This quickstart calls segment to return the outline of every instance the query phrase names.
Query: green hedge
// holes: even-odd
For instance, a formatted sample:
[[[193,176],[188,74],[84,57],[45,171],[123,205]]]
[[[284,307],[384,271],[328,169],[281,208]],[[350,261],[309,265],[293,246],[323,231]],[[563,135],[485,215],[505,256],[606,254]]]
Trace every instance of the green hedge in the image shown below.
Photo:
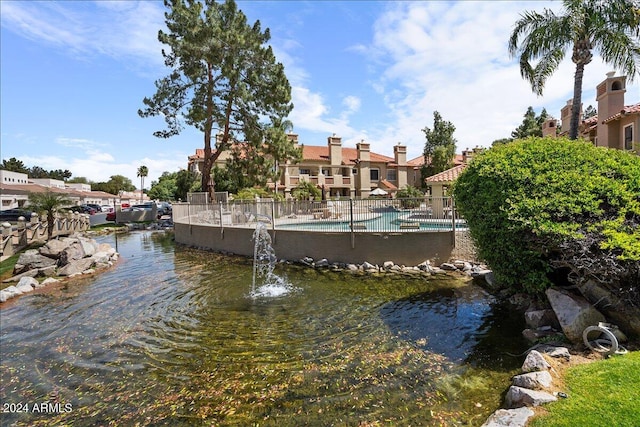
[[[563,138],[528,138],[493,148],[476,157],[458,179],[454,186],[454,194],[458,208],[467,221],[481,257],[490,265],[499,283],[532,292],[542,291],[551,284],[548,275],[555,260],[562,259],[570,269],[581,270],[570,263],[572,254],[562,253],[570,247],[579,247],[581,238],[596,242],[586,249],[592,257],[607,257],[621,263],[640,261],[640,157],[619,150],[599,148],[583,140],[574,141]]]

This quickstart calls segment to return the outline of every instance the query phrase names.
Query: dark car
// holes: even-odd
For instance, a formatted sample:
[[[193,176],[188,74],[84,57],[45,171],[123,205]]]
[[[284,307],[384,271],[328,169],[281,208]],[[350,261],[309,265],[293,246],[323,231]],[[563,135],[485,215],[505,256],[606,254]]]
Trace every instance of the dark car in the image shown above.
[[[85,206],[91,207],[92,208],[96,210],[96,212],[102,212],[102,206],[97,204],[86,204]]]
[[[116,211],[111,211],[113,212],[108,212],[106,216],[106,221],[116,221]]]
[[[18,221],[18,217],[24,217],[28,221],[31,219],[32,212],[24,209],[16,208],[14,209],[4,210],[0,212],[0,221],[4,222],[7,221],[14,221],[12,222]]]
[[[97,212],[97,210],[87,205],[80,205],[76,206],[73,206],[67,209],[70,210],[68,211],[82,213],[86,214],[93,215]]]

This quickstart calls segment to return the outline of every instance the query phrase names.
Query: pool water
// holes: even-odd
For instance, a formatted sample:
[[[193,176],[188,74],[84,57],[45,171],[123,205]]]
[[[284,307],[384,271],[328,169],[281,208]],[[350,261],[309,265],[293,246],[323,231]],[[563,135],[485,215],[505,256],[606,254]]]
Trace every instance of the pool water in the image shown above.
[[[170,232],[138,232],[99,239],[116,246],[122,258],[114,268],[93,277],[74,280],[17,298],[0,308],[1,370],[0,400],[6,405],[51,403],[49,412],[15,412],[2,414],[2,425],[31,426],[71,425],[78,426],[115,425],[240,426],[479,425],[501,404],[501,394],[523,360],[506,355],[527,349],[521,337],[522,322],[481,289],[464,280],[448,277],[438,279],[376,278],[279,265],[275,272],[292,285],[292,291],[280,296],[250,296],[252,281],[252,261],[174,246]]]

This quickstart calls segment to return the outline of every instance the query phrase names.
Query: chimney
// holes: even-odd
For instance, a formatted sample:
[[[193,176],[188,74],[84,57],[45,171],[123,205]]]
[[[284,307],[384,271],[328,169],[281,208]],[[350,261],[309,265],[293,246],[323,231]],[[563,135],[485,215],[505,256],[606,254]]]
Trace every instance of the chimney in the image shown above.
[[[328,138],[329,155],[330,165],[342,165],[342,151],[341,138],[334,134]]]
[[[395,163],[400,166],[406,166],[406,146],[402,145],[399,142],[394,148],[394,155]]]
[[[620,148],[616,136],[610,132],[609,126],[603,123],[604,120],[624,109],[624,95],[626,91],[626,76],[621,76],[615,77],[615,72],[610,72],[606,74],[606,79],[597,86],[596,91],[596,99],[598,103],[597,111],[598,115],[597,132],[597,145],[613,148]]]
[[[369,143],[365,143],[363,139],[361,142],[356,144],[357,152],[357,158],[362,162],[369,162],[370,160],[370,145]]]
[[[549,136],[552,137],[556,137],[557,135],[557,120],[553,118],[549,117],[543,122],[542,127],[542,136],[545,137]]]

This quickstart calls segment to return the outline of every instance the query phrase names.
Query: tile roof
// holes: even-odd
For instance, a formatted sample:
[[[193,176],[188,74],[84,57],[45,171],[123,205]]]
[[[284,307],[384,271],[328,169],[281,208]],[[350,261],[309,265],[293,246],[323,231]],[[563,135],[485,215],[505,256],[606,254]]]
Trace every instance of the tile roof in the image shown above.
[[[639,103],[631,105],[627,106],[626,106],[619,112],[605,119],[604,119],[603,123],[608,123],[612,121],[617,120],[626,115],[631,114],[640,114],[640,103]]]
[[[302,155],[303,160],[320,161],[329,161],[329,146],[316,146],[302,145],[303,151]],[[342,147],[342,164],[349,164],[353,165],[358,156],[357,155],[357,148],[350,148]],[[370,162],[390,163],[395,162],[394,158],[382,155],[374,152],[370,152]]]
[[[428,182],[452,182],[456,180],[462,171],[466,168],[467,164],[462,164],[453,167],[444,171],[426,178],[425,181]]]
[[[398,187],[392,183],[385,179],[384,179],[380,181],[381,184],[390,190],[394,191],[399,189],[398,188]]]

